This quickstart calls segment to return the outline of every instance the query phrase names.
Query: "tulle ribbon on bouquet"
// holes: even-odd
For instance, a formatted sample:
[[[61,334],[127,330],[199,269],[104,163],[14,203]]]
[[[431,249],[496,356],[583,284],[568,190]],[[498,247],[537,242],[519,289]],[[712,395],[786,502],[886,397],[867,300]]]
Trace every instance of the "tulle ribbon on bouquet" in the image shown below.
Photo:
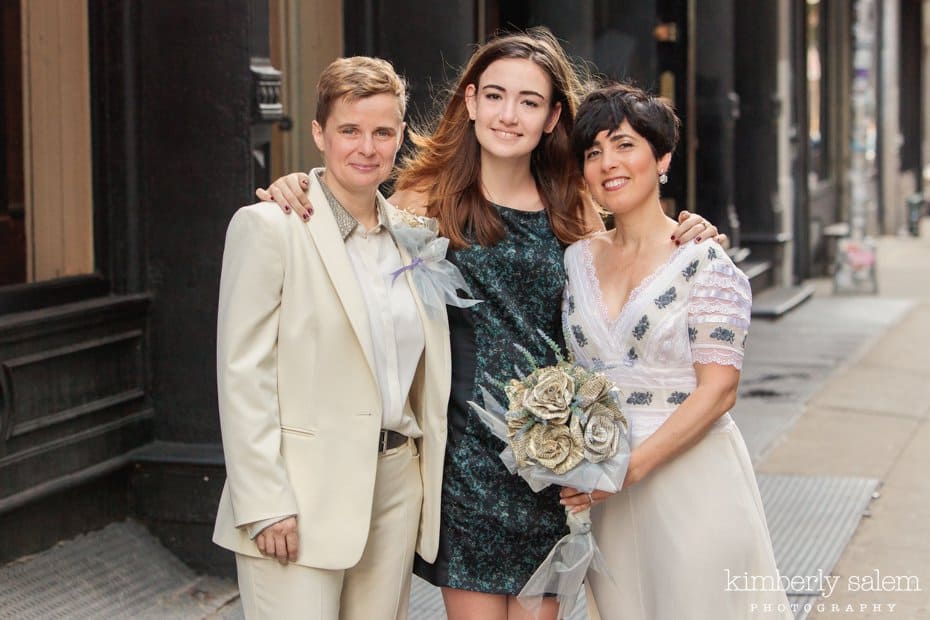
[[[571,614],[577,605],[585,576],[590,569],[611,577],[591,531],[590,510],[584,510],[576,513],[566,510],[569,533],[559,540],[519,593],[518,600],[528,611],[538,614],[544,595],[557,595],[559,602],[559,619]],[[481,391],[485,407],[469,402],[472,408],[495,435],[509,444],[499,456],[510,472],[519,474],[536,493],[552,484],[572,487],[584,492],[599,490],[615,493],[621,489],[629,462],[630,452],[628,432],[624,433],[613,456],[596,463],[585,460],[564,473],[558,474],[536,463],[519,464],[511,445],[508,432],[507,411],[483,386]],[[612,398],[618,398],[619,392],[613,387]]]
[[[537,615],[546,594],[556,594],[559,601],[559,611],[558,618],[570,617],[579,601],[585,577],[589,570],[594,570],[612,579],[605,562],[591,532],[590,510],[586,509],[576,513],[566,510],[569,534],[560,539],[524,586],[517,598],[523,607]]]

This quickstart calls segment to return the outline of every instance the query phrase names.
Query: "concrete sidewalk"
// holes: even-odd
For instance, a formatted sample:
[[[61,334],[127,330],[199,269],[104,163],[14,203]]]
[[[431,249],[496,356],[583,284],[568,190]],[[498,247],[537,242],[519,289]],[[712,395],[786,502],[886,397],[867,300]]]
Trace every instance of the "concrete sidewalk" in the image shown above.
[[[832,572],[839,578],[834,592],[818,601],[809,618],[863,618],[892,617],[906,619],[930,618],[930,420],[930,239],[888,238],[880,240],[878,255],[879,295],[882,299],[906,299],[914,302],[904,316],[834,371],[807,404],[804,412],[767,452],[756,468],[762,474],[840,475],[874,478],[883,482],[880,492]]]

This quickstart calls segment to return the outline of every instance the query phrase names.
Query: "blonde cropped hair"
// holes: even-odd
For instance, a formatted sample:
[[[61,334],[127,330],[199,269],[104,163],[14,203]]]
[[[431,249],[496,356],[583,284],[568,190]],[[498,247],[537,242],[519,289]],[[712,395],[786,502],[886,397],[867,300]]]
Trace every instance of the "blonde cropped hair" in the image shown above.
[[[337,59],[328,65],[321,75],[317,85],[318,98],[316,112],[316,121],[324,127],[335,102],[341,100],[350,102],[380,94],[395,95],[402,120],[405,115],[408,96],[406,80],[395,72],[390,62],[379,58],[363,56],[356,56]]]

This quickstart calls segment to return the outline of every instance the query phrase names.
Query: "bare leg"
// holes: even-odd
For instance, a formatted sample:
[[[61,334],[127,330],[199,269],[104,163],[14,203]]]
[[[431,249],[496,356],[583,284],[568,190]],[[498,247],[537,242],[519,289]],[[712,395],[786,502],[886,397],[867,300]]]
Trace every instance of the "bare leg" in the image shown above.
[[[543,599],[538,617],[534,616],[519,603],[516,597],[508,596],[508,620],[556,620],[559,607],[557,598],[552,597],[547,597]]]
[[[442,593],[448,620],[508,620],[508,596],[504,595],[483,593],[444,587]]]
[[[558,603],[557,599],[550,597],[543,599],[539,615],[536,619],[530,612],[523,608],[514,596],[483,593],[450,588],[441,588],[448,620],[556,620],[558,612]]]

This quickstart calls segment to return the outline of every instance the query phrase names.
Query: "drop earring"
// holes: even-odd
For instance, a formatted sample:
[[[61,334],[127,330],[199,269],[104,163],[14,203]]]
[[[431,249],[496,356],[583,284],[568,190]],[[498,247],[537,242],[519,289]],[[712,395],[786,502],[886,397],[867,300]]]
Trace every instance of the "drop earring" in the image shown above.
[[[662,171],[660,174],[658,179],[659,183],[665,185],[668,181],[668,177],[665,171]]]

